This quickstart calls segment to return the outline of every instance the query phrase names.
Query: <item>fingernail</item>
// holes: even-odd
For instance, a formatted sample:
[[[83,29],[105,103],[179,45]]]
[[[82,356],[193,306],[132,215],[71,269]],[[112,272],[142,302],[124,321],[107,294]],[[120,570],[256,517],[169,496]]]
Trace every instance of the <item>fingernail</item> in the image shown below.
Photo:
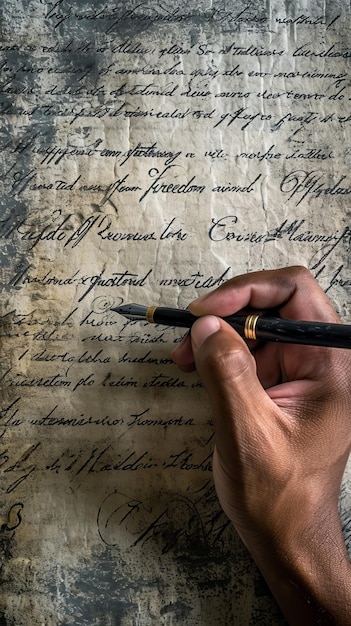
[[[198,349],[208,337],[216,332],[220,329],[220,322],[218,318],[214,316],[208,315],[210,316],[205,316],[196,321],[193,326],[191,332],[191,336],[194,349]]]

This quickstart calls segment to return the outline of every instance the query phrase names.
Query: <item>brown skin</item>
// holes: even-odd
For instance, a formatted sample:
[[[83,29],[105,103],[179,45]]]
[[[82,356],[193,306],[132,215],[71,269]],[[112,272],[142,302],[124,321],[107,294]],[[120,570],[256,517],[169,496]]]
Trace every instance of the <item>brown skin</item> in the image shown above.
[[[351,626],[351,569],[342,534],[338,509],[338,499],[342,477],[351,447],[351,350],[272,343],[247,345],[230,326],[216,316],[226,316],[243,308],[264,309],[277,308],[283,318],[341,323],[334,308],[309,271],[300,266],[277,270],[257,272],[236,277],[190,305],[191,313],[203,317],[194,324],[191,333],[172,353],[172,357],[183,372],[196,369],[209,395],[215,431],[214,479],[220,503],[259,567],[289,624],[295,626],[328,625]]]

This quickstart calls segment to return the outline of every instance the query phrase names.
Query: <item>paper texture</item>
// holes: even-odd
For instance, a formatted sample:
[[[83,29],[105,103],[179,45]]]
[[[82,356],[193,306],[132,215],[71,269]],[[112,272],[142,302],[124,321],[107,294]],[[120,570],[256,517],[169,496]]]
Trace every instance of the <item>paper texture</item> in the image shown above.
[[[236,626],[284,623],[261,577],[218,504],[211,477],[213,433],[207,397],[196,376],[181,374],[169,359],[171,350],[184,334],[182,330],[129,322],[109,309],[127,302],[185,307],[196,297],[240,273],[295,264],[309,266],[345,321],[350,321],[350,122],[350,6],[348,2],[209,1],[175,2],[10,0],[1,4],[1,223],[1,386],[2,390],[0,470],[1,474],[1,624],[21,626],[136,625]],[[347,542],[349,530],[349,489],[346,475],[341,497],[342,517]]]

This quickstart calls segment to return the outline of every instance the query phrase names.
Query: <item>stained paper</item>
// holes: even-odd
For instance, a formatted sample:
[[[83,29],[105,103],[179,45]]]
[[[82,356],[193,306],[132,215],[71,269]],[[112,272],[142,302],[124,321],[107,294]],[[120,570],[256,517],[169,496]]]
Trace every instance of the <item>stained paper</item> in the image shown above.
[[[351,184],[350,97],[350,6],[348,2],[209,1],[179,2],[9,0],[1,3],[0,77],[1,251],[1,368],[0,459],[1,573],[0,623],[5,625],[86,626],[213,626],[280,625],[285,623],[258,570],[219,505],[212,481],[213,428],[207,396],[196,374],[182,374],[170,360],[171,351],[184,335],[184,330],[130,321],[110,309],[129,302],[185,308],[195,298],[242,273],[297,264],[309,267],[345,322],[350,320],[350,202]],[[346,543],[350,537],[350,491],[347,472],[339,499]]]

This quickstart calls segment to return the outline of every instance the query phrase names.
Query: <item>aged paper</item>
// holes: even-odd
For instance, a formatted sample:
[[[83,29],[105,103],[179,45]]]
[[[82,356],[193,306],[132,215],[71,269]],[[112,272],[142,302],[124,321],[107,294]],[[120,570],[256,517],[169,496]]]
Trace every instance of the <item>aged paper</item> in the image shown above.
[[[350,98],[350,4],[345,0],[301,2],[201,0],[193,2],[149,1],[11,0],[1,3],[0,77],[1,237],[1,442],[0,457],[1,575],[0,623],[7,626],[148,625],[182,626],[277,625],[284,623],[259,573],[219,507],[211,478],[213,434],[207,398],[196,376],[181,374],[169,359],[170,351],[183,335],[183,330],[126,321],[109,309],[128,302],[186,307],[191,300],[234,275],[260,269],[303,263],[314,273],[346,322],[350,320],[350,203],[351,183]],[[346,541],[349,535],[349,489],[346,475],[340,498]]]

